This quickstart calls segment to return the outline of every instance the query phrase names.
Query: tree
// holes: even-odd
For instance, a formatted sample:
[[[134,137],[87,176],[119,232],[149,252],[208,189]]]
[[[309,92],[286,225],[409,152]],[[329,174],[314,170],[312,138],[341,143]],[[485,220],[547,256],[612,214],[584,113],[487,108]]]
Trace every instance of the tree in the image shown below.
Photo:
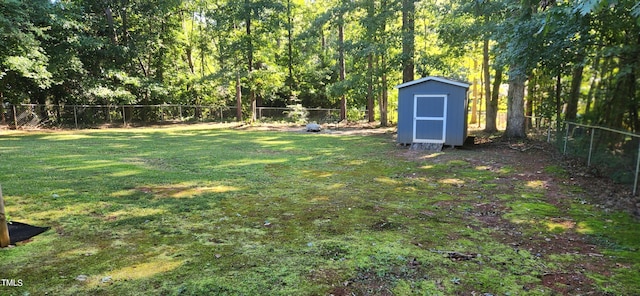
[[[586,17],[590,20],[589,29],[595,32],[594,38],[597,42],[597,47],[601,54],[596,55],[596,59],[603,59],[599,72],[600,80],[594,93],[595,108],[591,109],[590,117],[594,117],[598,123],[614,128],[624,128],[633,131],[640,129],[640,120],[637,115],[640,104],[638,89],[638,79],[640,68],[640,26],[640,5],[635,1],[621,1],[597,0],[599,1],[578,2],[574,7],[574,12]]]
[[[468,56],[475,56],[478,48],[482,48],[482,72],[476,74],[476,67],[469,68],[469,77],[481,76],[482,80],[485,99],[485,131],[491,133],[497,131],[497,118],[499,98],[499,88],[502,83],[502,74],[504,66],[496,61],[494,52],[501,52],[500,36],[496,36],[505,18],[507,6],[499,1],[479,0],[477,1],[454,1],[443,4],[439,8],[449,12],[439,23],[439,38],[454,49],[450,51],[458,59]],[[495,74],[491,77],[492,69]]]
[[[339,82],[344,82],[346,77],[345,52],[345,48],[344,29],[345,25],[344,14],[345,14],[344,9],[339,9],[337,14],[338,40],[338,56],[339,78]],[[340,98],[340,119],[341,121],[346,119],[347,107],[347,102],[345,94],[343,93]]]
[[[355,58],[354,63],[360,62],[367,65],[360,68],[366,68],[366,79],[365,84],[367,85],[366,96],[366,104],[368,112],[368,121],[371,122],[375,121],[375,107],[376,101],[378,106],[378,112],[380,116],[380,126],[388,126],[388,76],[393,71],[388,62],[392,57],[390,58],[393,47],[396,41],[389,27],[394,25],[397,13],[399,7],[393,1],[383,0],[379,1],[371,0],[361,2],[361,7],[365,12],[365,17],[360,19],[360,24],[364,29],[353,53]]]
[[[29,89],[45,90],[52,85],[52,74],[48,69],[49,59],[41,42],[48,37],[47,27],[53,22],[49,18],[52,4],[46,0],[36,0],[31,2],[15,1],[1,1],[0,6],[0,27],[4,29],[0,32],[0,36],[3,41],[0,45],[0,98],[11,96],[11,102],[16,103],[21,96],[28,95]]]
[[[508,76],[509,87],[507,101],[507,125],[504,136],[508,138],[526,138],[526,132],[524,106],[525,94],[525,84],[528,75],[537,60],[535,47],[540,43],[533,36],[536,31],[535,24],[531,22],[531,16],[536,9],[538,3],[534,0],[522,1],[521,5],[513,6],[511,16],[506,20],[501,32],[508,40],[501,40],[505,46],[505,51],[501,57],[505,63],[509,65]],[[533,51],[534,56],[530,55]]]
[[[403,74],[402,78],[403,82],[406,82],[414,80],[414,68],[415,36],[415,0],[402,0],[402,58]]]

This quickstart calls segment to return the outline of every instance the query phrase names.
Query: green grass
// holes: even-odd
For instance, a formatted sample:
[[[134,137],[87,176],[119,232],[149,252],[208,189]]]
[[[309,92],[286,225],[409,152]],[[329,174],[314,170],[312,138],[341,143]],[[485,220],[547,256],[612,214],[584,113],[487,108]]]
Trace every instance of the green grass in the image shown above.
[[[402,156],[406,151],[396,146],[389,136],[334,136],[321,134],[245,131],[208,128],[181,127],[177,128],[13,134],[0,135],[0,179],[10,219],[53,228],[18,247],[0,250],[0,278],[22,280],[22,287],[0,286],[0,295],[327,295],[347,291],[354,294],[439,295],[486,293],[497,295],[551,295],[555,292],[541,284],[540,276],[579,264],[584,257],[548,256],[540,258],[527,250],[519,250],[498,238],[504,230],[485,228],[472,213],[478,204],[490,201],[507,205],[505,212],[497,213],[529,235],[560,235],[567,232],[577,233],[599,247],[606,256],[631,267],[611,270],[611,278],[601,274],[590,274],[598,290],[620,294],[635,294],[640,288],[637,272],[640,229],[635,221],[621,213],[605,213],[576,201],[567,213],[543,201],[544,190],[523,182],[508,190],[495,180],[519,173],[517,167],[508,166],[496,171],[472,165],[468,158],[479,157],[475,151],[453,150],[416,161]],[[456,261],[446,257],[448,251],[481,255],[471,260]],[[560,216],[576,222],[576,228],[566,229],[550,220]]]

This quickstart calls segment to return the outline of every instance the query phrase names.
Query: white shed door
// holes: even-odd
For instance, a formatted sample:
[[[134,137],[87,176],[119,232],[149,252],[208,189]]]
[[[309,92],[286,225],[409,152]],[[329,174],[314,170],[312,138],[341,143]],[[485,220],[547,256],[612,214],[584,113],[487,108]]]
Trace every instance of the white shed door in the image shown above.
[[[414,98],[413,143],[445,143],[446,134],[447,95],[415,95]]]

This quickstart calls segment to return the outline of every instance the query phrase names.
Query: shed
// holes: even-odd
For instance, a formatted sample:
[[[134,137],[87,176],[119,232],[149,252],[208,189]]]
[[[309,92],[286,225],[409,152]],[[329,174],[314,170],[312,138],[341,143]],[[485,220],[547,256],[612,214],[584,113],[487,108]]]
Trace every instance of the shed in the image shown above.
[[[397,142],[402,144],[425,143],[432,143],[455,146],[463,146],[467,136],[467,122],[468,106],[467,93],[471,84],[440,77],[431,76],[404,83],[396,86],[399,92],[398,97],[398,111]]]

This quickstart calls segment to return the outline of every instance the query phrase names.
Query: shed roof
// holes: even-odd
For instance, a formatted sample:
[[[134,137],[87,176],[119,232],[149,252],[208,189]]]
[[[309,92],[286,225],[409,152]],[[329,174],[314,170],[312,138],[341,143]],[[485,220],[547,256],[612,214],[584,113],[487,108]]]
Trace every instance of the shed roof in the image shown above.
[[[471,84],[464,82],[457,81],[435,76],[429,76],[423,78],[411,81],[396,86],[394,87],[398,89],[406,87],[424,82],[429,81],[436,81],[444,83],[462,87],[467,88],[469,88]]]

